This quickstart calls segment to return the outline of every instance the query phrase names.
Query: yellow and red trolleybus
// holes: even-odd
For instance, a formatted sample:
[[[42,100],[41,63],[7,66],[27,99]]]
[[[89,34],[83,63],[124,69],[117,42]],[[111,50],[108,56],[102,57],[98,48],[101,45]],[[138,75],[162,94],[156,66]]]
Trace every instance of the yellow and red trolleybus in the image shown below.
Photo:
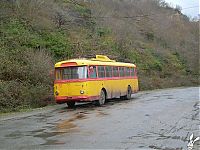
[[[138,80],[136,68],[136,65],[130,63],[126,63],[118,62],[111,60],[106,56],[102,55],[96,55],[96,58],[88,59],[73,59],[59,62],[55,64],[55,72],[54,93],[56,102],[60,104],[63,103],[67,103],[69,108],[75,106],[75,102],[94,101],[96,105],[103,105],[106,101],[106,99],[121,97],[128,99],[130,99],[132,93],[136,93],[138,90]]]

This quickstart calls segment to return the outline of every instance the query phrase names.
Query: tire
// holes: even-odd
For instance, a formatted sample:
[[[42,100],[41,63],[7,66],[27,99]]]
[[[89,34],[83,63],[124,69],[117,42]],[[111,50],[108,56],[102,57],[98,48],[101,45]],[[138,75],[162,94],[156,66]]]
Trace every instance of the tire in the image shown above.
[[[127,91],[127,95],[125,97],[126,100],[130,100],[131,99],[132,91],[131,86],[128,86]]]
[[[67,101],[68,108],[74,108],[75,106],[75,101],[69,101],[68,103]]]
[[[101,90],[99,98],[99,100],[97,100],[95,104],[96,106],[100,106],[104,105],[106,100],[106,96],[104,90]]]

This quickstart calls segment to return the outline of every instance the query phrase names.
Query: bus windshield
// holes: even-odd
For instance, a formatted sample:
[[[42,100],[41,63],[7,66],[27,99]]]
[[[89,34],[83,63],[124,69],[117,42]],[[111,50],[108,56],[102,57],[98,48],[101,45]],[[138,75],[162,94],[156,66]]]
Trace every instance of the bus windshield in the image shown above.
[[[56,68],[55,73],[56,71],[56,80],[63,80],[78,79],[83,79],[87,78],[87,67],[85,66],[75,66],[71,67],[61,68]]]

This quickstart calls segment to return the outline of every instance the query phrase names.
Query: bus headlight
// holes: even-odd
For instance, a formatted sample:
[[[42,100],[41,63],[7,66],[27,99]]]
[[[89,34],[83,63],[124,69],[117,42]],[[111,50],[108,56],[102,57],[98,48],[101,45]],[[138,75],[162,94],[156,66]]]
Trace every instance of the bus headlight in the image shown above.
[[[57,97],[59,95],[58,91],[56,91],[55,94]]]
[[[80,94],[84,94],[84,90],[80,90]]]

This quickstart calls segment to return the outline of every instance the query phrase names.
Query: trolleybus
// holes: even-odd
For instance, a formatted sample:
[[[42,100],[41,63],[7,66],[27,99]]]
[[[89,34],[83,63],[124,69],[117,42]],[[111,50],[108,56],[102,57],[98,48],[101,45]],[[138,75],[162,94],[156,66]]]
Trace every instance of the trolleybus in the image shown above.
[[[107,56],[101,55],[96,55],[96,58],[88,59],[73,59],[59,62],[55,64],[55,70],[54,93],[55,99],[57,104],[67,103],[68,107],[74,107],[76,102],[83,102],[94,101],[96,105],[102,106],[106,101],[108,99],[116,98],[121,97],[127,99],[131,99],[131,94],[138,92],[138,80],[136,66],[135,64],[129,63],[117,62],[108,58]]]

